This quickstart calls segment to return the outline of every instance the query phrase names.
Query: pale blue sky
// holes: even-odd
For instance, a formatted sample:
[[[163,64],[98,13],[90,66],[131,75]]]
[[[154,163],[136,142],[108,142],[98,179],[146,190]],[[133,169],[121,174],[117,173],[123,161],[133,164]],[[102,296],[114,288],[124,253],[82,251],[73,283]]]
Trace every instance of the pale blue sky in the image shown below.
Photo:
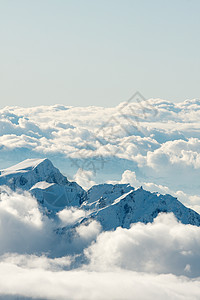
[[[1,107],[6,105],[33,106],[43,104],[48,105],[58,103],[69,105],[93,105],[114,106],[130,97],[135,91],[139,91],[146,97],[161,98],[176,101],[200,97],[200,0],[194,0],[136,0],[101,0],[97,1],[87,0],[80,1],[76,0],[0,0],[0,91]]]

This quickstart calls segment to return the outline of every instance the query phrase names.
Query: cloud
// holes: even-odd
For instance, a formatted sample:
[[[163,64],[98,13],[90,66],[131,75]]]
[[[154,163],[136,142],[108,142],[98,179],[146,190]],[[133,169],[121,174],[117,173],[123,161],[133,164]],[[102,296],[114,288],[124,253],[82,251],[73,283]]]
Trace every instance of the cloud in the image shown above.
[[[116,267],[139,272],[172,273],[176,275],[185,275],[191,277],[198,277],[200,268],[200,228],[192,225],[184,225],[176,220],[173,214],[161,214],[151,223],[146,224],[140,223],[132,224],[131,229],[124,229],[119,227],[113,232],[104,232],[99,235],[96,242],[92,244],[89,248],[85,250],[85,254],[89,258],[92,269],[95,268],[105,271],[109,271]]]
[[[180,190],[191,195],[196,194],[199,188],[200,164],[200,128],[199,124],[200,114],[200,100],[190,100],[180,103],[174,103],[160,99],[151,99],[143,103],[132,102],[128,106],[124,103],[112,108],[94,107],[69,107],[61,105],[33,107],[31,108],[9,107],[0,110],[0,120],[1,124],[0,135],[0,166],[7,167],[25,158],[36,157],[47,157],[53,160],[63,173],[73,176],[85,186],[89,187],[94,182],[104,182],[109,173],[110,180],[120,180],[119,175],[127,169],[127,165],[139,176],[141,181],[153,182],[158,185],[167,186],[173,190]],[[95,164],[89,185],[80,172],[81,167],[86,173],[92,170],[87,166],[92,160]],[[95,163],[100,156],[105,163]]]
[[[13,253],[26,254],[24,253],[32,254],[36,253],[40,254],[45,253],[53,257],[56,257],[73,253],[74,254],[80,253],[94,240],[101,230],[101,225],[94,220],[87,224],[80,224],[79,226],[73,227],[77,221],[86,215],[84,211],[72,208],[65,209],[58,213],[57,217],[48,218],[45,213],[45,209],[42,210],[35,199],[27,192],[23,193],[13,192],[6,187],[1,191],[0,212],[0,255],[8,252]],[[66,233],[62,228],[67,226]],[[57,234],[58,230],[61,234]]]
[[[79,220],[83,218],[84,217],[86,217],[87,213],[85,210],[78,209],[74,207],[68,208],[68,207],[59,212],[57,214],[62,223],[63,226],[70,225],[74,224],[75,223]]]
[[[57,214],[56,219],[50,219],[42,214],[36,200],[27,193],[20,194],[7,189],[1,194],[0,209],[0,299],[38,298],[43,299],[117,299],[180,299],[184,298],[191,299],[197,299],[200,292],[200,227],[180,224],[172,214],[161,214],[150,224],[135,223],[129,229],[118,228],[114,231],[102,232],[100,224],[94,220],[74,227],[73,224],[83,218],[86,213],[78,209],[65,209]],[[127,176],[132,174],[127,172]]]
[[[179,164],[185,166],[190,166],[196,169],[200,168],[200,140],[196,138],[191,138],[187,141],[180,140],[170,141],[169,141],[164,144],[158,149],[153,152],[148,152],[147,157],[147,164],[154,168],[159,166],[157,165],[162,165],[166,163],[177,164]]]
[[[74,181],[75,181],[82,187],[86,190],[90,188],[94,185],[95,185],[95,181],[91,179],[94,178],[94,172],[91,170],[87,170],[83,168],[79,168],[77,172],[74,176]],[[90,167],[94,168],[92,163],[91,165],[90,163]]]
[[[53,257],[57,257],[65,255],[81,255],[85,254],[91,265],[97,269],[100,267],[107,271],[115,267],[136,271],[166,273],[173,273],[177,275],[199,276],[200,265],[198,263],[200,260],[200,228],[189,225],[184,225],[178,222],[172,214],[161,215],[153,221],[155,222],[146,225],[141,223],[133,224],[130,229],[117,228],[115,232],[109,232],[101,233],[101,225],[94,220],[87,223],[82,223],[74,227],[75,224],[83,219],[89,212],[82,211],[81,209],[67,208],[57,213],[57,218],[51,219],[42,214],[37,202],[28,192],[21,194],[13,192],[7,188],[1,193],[0,210],[0,254],[9,253],[28,254],[40,254],[44,253]],[[195,203],[200,198],[193,197],[192,199]]]
[[[0,253],[2,254],[6,252],[31,253],[42,251],[48,251],[48,245],[52,242],[53,236],[53,225],[49,219],[41,214],[36,200],[28,193],[20,194],[13,192],[7,188],[1,192],[0,211]]]
[[[77,229],[77,232],[79,236],[83,239],[87,241],[89,240],[94,241],[101,231],[101,226],[99,222],[95,221],[93,221],[86,225],[79,226]]]
[[[4,300],[6,295],[13,295],[14,300],[23,297],[27,297],[43,299],[89,299],[93,300],[114,299],[167,299],[171,299],[175,300],[184,299],[198,299],[200,291],[200,279],[192,280],[184,276],[179,277],[171,274],[161,275],[150,273],[144,273],[131,271],[127,270],[117,269],[107,272],[83,269],[77,269],[69,271],[60,270],[51,266],[43,259],[37,260],[40,265],[36,264],[36,258],[30,257],[20,258],[24,263],[15,260],[9,259],[2,260],[0,264],[0,292]]]

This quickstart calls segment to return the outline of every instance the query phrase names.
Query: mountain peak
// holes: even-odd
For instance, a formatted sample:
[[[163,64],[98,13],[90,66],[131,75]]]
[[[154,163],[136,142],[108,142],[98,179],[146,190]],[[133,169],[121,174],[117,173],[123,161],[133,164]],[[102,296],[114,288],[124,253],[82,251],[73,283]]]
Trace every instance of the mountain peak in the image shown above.
[[[55,167],[49,159],[46,158],[42,159],[27,159],[13,166],[3,170],[1,170],[0,181],[0,185],[4,184],[9,186],[10,188],[14,190],[18,188],[21,188],[25,190],[28,190],[38,182],[45,181],[49,183],[54,183],[63,185],[69,182],[68,181],[67,178],[61,174],[59,170]]]
[[[29,159],[25,160],[18,164],[6,169],[1,171],[0,180],[0,185],[5,185],[9,186],[13,190],[21,189],[29,191],[38,201],[42,205],[53,211],[62,209],[67,206],[76,206],[80,205],[81,198],[85,192],[79,185],[74,182],[69,182],[65,176],[55,167],[49,159],[46,158],[42,159]]]
[[[16,173],[27,171],[30,171],[37,167],[38,165],[45,164],[51,164],[53,167],[53,165],[49,159],[45,158],[41,159],[36,158],[34,159],[27,159],[15,165],[10,167],[3,170],[1,170],[1,175],[3,175],[3,176],[11,174]]]

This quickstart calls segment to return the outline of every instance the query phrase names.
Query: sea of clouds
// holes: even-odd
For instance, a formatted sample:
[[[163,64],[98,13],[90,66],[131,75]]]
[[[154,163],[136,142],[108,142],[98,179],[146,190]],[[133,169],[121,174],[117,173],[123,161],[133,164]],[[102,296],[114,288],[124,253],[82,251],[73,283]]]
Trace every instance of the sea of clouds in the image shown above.
[[[100,224],[96,221],[73,228],[63,233],[62,227],[72,225],[86,212],[72,208],[65,209],[57,214],[56,218],[52,219],[44,215],[36,200],[28,193],[16,193],[8,190],[1,194],[0,209],[0,299],[28,299],[32,298],[45,299],[198,299],[200,294],[200,227],[180,224],[172,214],[160,214],[152,224],[133,224],[130,229],[117,228],[115,231],[103,232]],[[0,170],[28,158],[47,157],[71,180],[75,180],[85,188],[99,182],[129,183],[135,187],[143,185],[144,189],[174,195],[186,205],[200,212],[199,178],[200,174],[200,100],[188,100],[181,103],[173,103],[157,99],[151,99],[143,102],[131,101],[113,108],[93,107],[72,107],[60,105],[25,108],[15,107],[6,107],[0,110]]]
[[[173,214],[161,214],[151,223],[146,224],[140,223],[132,224],[130,229],[117,228],[115,231],[103,232],[99,223],[95,221],[85,225],[81,225],[63,234],[58,233],[59,229],[74,222],[85,213],[79,209],[69,208],[58,213],[56,219],[50,219],[43,214],[36,200],[27,193],[20,194],[7,190],[7,194],[3,192],[0,204],[0,292],[2,299],[24,299],[34,298],[43,299],[198,299],[200,291],[200,228],[195,226],[182,224],[176,220]]]
[[[187,100],[181,103],[174,103],[158,99],[143,100],[136,101],[137,97],[129,102],[124,102],[114,108],[94,107],[75,107],[59,105],[26,108],[16,107],[6,107],[0,110],[0,169],[5,168],[21,161],[26,158],[47,157],[71,180],[75,180],[86,189],[96,183],[111,181],[131,180],[130,172],[132,172],[132,183],[137,177],[137,182],[145,183],[145,188],[164,193],[168,192],[177,196],[185,204],[199,211],[200,196],[199,198],[200,156],[200,100]],[[129,175],[127,179],[128,170]]]

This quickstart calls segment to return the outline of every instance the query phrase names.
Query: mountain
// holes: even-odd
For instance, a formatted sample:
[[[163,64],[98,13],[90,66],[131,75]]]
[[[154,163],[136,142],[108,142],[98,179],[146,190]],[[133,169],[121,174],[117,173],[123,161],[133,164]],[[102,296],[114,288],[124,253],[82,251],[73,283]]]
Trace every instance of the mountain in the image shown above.
[[[0,171],[0,185],[6,185],[15,191],[20,189],[29,191],[43,206],[53,211],[57,211],[62,209],[67,206],[80,206],[81,200],[85,193],[85,192],[77,183],[68,181],[66,177],[62,175],[58,169],[54,167],[50,160],[46,159],[28,159],[20,163],[11,167]]]
[[[160,212],[166,213],[173,212],[178,220],[185,224],[190,224],[200,226],[200,215],[191,209],[187,208],[178,200],[170,195],[162,195],[158,193],[153,193],[143,190],[142,187],[136,190],[129,185],[114,185],[110,193],[107,191],[110,190],[110,185],[104,185],[104,192],[100,198],[91,203],[87,201],[81,205],[86,209],[90,209],[93,211],[88,215],[87,219],[95,219],[100,222],[104,230],[109,230],[116,229],[119,225],[125,228],[129,228],[131,223],[140,222],[147,223],[152,221]],[[89,189],[88,193],[90,196],[92,192]],[[98,191],[98,185],[94,189]],[[102,186],[100,184],[100,190],[102,190]]]
[[[94,219],[100,222],[104,230],[112,230],[120,226],[128,229],[132,223],[139,222],[147,223],[152,221],[161,212],[166,213],[173,212],[178,220],[185,224],[190,224],[200,226],[200,215],[194,211],[184,206],[178,199],[168,195],[162,195],[158,193],[153,193],[143,190],[142,187],[136,190],[128,184],[103,184],[95,185],[86,192],[77,183],[68,181],[66,177],[62,175],[58,169],[54,167],[52,163],[47,159],[29,159],[12,167],[0,171],[0,185],[8,185],[13,191],[27,190],[37,199],[41,206],[47,208],[50,213],[54,214],[67,206],[74,206],[87,211],[87,217],[82,218],[78,223],[87,223]],[[68,227],[61,229],[62,233],[65,233]],[[74,227],[79,224],[73,224]]]

